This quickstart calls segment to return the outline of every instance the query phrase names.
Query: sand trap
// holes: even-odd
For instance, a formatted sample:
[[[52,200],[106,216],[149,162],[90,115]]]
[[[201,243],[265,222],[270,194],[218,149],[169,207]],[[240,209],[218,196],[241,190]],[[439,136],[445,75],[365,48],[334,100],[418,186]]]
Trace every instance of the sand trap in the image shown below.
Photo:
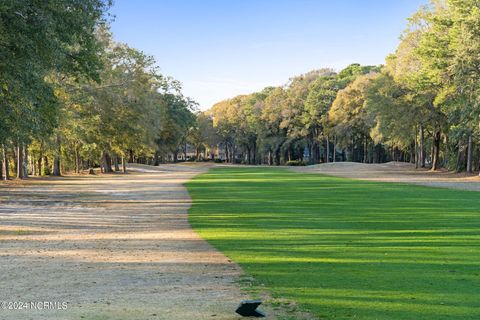
[[[480,191],[480,178],[476,175],[458,174],[444,171],[434,172],[424,169],[415,169],[414,164],[399,162],[391,162],[383,164],[366,164],[350,162],[338,162],[336,163],[322,164],[304,167],[291,167],[290,169],[296,172],[309,173],[318,173],[342,177],[375,181],[408,183],[429,186],[458,189],[465,190]]]

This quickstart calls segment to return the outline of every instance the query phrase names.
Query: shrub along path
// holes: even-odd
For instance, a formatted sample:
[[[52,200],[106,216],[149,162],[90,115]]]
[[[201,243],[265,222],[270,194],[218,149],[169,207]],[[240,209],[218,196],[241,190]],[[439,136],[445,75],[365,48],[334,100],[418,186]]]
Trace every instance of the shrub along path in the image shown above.
[[[363,181],[312,174],[301,174],[278,168],[216,168],[197,177],[186,185],[194,201],[190,213],[190,220],[195,230],[212,244],[241,265],[246,272],[255,277],[259,287],[265,286],[274,296],[298,302],[304,310],[309,310],[323,319],[456,319],[480,319],[480,205],[478,192],[443,189],[401,184]]]

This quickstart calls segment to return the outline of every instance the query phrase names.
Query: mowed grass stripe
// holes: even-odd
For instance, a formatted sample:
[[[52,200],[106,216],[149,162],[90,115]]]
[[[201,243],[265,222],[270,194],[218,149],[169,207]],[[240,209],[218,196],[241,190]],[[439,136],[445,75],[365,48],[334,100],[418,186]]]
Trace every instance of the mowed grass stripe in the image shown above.
[[[281,168],[217,168],[194,178],[187,186],[193,201],[189,219],[195,230],[217,248],[239,264],[275,297],[293,300],[303,309],[311,312],[323,319],[480,319],[480,193],[400,184],[368,182],[327,176],[294,173]]]

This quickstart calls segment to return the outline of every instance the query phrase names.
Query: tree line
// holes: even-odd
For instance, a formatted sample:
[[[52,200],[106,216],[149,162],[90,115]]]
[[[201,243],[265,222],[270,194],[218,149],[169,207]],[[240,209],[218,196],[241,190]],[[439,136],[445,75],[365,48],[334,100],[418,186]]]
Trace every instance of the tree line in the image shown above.
[[[126,171],[125,162],[157,163],[176,160],[179,153],[187,154],[188,145],[196,150],[194,159],[219,157],[228,162],[276,165],[347,161],[374,163],[396,160],[414,162],[417,167],[446,168],[470,172],[480,168],[479,76],[480,72],[480,5],[474,0],[434,0],[410,17],[398,47],[382,66],[365,66],[353,64],[338,72],[327,67],[291,78],[284,86],[266,88],[261,91],[219,102],[206,112],[196,112],[196,103],[183,95],[180,82],[161,74],[152,57],[127,45],[113,41],[109,28],[109,0],[52,0],[36,1],[7,0],[0,3],[0,177],[7,179],[12,176],[45,175],[100,167],[103,172]]]
[[[415,163],[417,167],[430,167],[435,170],[443,166],[453,170],[471,172],[480,168],[479,136],[480,132],[479,106],[480,80],[480,3],[472,0],[435,0],[421,8],[408,21],[408,25],[395,52],[387,57],[384,66],[362,66],[354,63],[338,73],[331,69],[319,69],[290,79],[288,83],[280,87],[269,87],[259,92],[239,96],[217,103],[209,110],[197,116],[196,131],[192,143],[198,149],[203,150],[221,147],[227,161],[269,165],[346,161],[373,163],[395,160]]]
[[[100,0],[51,0],[35,1],[8,0],[0,2],[0,177],[7,179],[13,176],[24,178],[29,175],[61,175],[62,171],[76,171],[100,166],[103,172],[126,170],[125,163],[130,161],[158,163],[169,153],[177,153],[195,122],[195,103],[182,94],[179,82],[160,73],[153,58],[138,50],[112,40],[108,25],[111,19],[108,11],[112,2]]]

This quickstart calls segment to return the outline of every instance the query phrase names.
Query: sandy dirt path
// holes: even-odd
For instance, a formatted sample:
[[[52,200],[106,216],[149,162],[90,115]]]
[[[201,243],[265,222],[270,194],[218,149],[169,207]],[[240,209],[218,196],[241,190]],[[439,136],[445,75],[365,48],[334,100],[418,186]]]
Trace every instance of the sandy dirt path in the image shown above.
[[[480,178],[476,175],[472,175],[458,174],[444,171],[434,172],[424,169],[415,169],[414,165],[409,163],[395,162],[391,162],[383,164],[367,164],[348,162],[338,162],[336,163],[322,164],[304,167],[290,167],[290,169],[296,172],[307,173],[317,173],[335,176],[365,180],[375,181],[408,183],[436,187],[449,188],[465,190],[480,191]]]
[[[116,175],[69,177],[58,179],[33,179],[24,184],[0,186],[0,301],[23,302],[41,302],[45,301],[68,302],[66,310],[0,310],[0,319],[116,319],[183,319],[239,319],[232,311],[244,296],[235,282],[241,273],[240,268],[200,238],[189,226],[186,213],[190,205],[189,195],[181,184],[206,168],[182,166],[165,166],[155,169],[136,168],[144,172]]]

